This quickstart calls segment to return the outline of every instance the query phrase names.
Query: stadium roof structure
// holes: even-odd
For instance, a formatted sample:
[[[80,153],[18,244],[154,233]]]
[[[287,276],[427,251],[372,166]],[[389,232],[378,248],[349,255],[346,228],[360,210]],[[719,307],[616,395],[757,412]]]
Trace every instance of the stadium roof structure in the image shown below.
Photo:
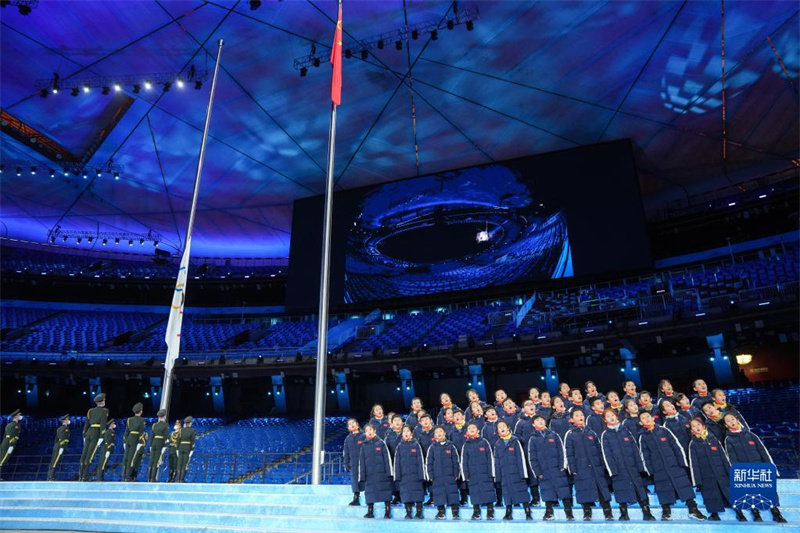
[[[797,2],[693,1],[522,2],[344,1],[343,97],[339,108],[335,168],[337,190],[621,138],[633,139],[645,203],[649,205],[797,167],[799,38]],[[218,38],[225,41],[200,194],[193,254],[224,257],[288,257],[293,200],[323,193],[330,110],[330,51],[337,5],[332,1],[50,1],[14,0],[0,11],[2,138],[1,237],[46,242],[53,228],[98,232],[159,233],[168,251],[182,246]],[[724,103],[723,98],[723,20],[724,24]]]

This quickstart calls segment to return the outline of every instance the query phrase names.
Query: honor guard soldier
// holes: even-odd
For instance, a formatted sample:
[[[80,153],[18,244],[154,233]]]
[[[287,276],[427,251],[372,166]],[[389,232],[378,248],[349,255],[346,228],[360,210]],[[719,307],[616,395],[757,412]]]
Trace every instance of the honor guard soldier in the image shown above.
[[[84,441],[80,462],[79,481],[88,481],[89,468],[97,450],[102,433],[106,427],[109,411],[105,406],[106,400],[106,395],[102,393],[96,396],[94,400],[96,407],[89,409],[82,433]]]
[[[108,465],[108,461],[114,449],[116,436],[115,432],[116,422],[114,419],[108,421],[106,429],[103,435],[102,454],[97,471],[97,477],[98,481],[104,481],[104,477],[105,471]]]
[[[178,482],[185,483],[185,478],[191,456],[193,453],[196,436],[196,432],[192,426],[194,417],[188,416],[184,420],[184,426],[181,432],[178,449]]]
[[[20,432],[19,422],[22,417],[22,412],[18,409],[11,413],[11,421],[6,426],[2,444],[0,444],[0,470],[13,451],[19,438]]]
[[[157,411],[158,421],[152,425],[151,431],[152,435],[149,464],[148,469],[148,482],[154,482],[158,480],[158,470],[162,462],[162,456],[169,433],[169,427],[166,419],[167,411],[164,409]]]
[[[148,435],[145,430],[140,436],[138,445],[132,461],[130,475],[130,481],[137,481],[139,471],[147,446]]]
[[[61,426],[56,430],[55,440],[47,477],[47,481],[54,481],[55,470],[60,460],[68,445],[70,433],[69,429],[70,421],[70,416],[67,414],[61,417]]]
[[[143,409],[142,403],[138,402],[131,408],[135,416],[127,418],[126,429],[123,438],[124,447],[123,466],[123,472],[122,481],[132,481],[132,469],[135,456],[139,450],[143,445],[140,440],[141,435],[145,433],[145,421],[141,416]]]
[[[177,476],[178,458],[178,454],[177,452],[179,444],[182,425],[180,420],[176,420],[172,431],[169,436],[169,473],[168,482],[174,482]]]

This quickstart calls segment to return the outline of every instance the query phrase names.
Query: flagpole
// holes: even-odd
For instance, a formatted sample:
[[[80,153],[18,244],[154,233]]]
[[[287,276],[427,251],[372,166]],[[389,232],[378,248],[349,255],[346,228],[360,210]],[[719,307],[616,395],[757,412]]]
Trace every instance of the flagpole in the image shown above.
[[[203,165],[212,109],[222,49],[224,43],[221,38],[218,42],[218,49],[207,108],[199,155],[194,184],[192,200],[186,238],[178,274],[167,326],[166,336],[167,350],[160,405],[160,409],[169,409],[172,389],[174,363],[180,354],[180,337],[185,297],[192,234],[199,192],[200,179]]]
[[[333,76],[331,113],[329,135],[323,230],[323,241],[318,320],[318,337],[315,382],[314,425],[312,451],[312,473],[311,484],[316,485],[321,484],[321,468],[323,461],[325,430],[327,359],[327,335],[328,329],[331,234],[333,199],[335,142],[336,124],[336,109],[341,95],[335,95],[338,75],[338,90],[340,94],[341,82],[341,34],[342,0],[339,0],[339,13],[332,51]]]

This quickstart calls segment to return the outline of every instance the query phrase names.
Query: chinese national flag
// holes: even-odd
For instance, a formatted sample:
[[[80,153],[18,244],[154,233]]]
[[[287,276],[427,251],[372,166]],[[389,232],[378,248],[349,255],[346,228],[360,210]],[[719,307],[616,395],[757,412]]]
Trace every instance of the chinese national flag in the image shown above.
[[[331,92],[331,98],[334,106],[340,105],[341,101],[342,73],[342,8],[340,2],[339,7],[337,24],[332,48],[331,61],[333,68]]]

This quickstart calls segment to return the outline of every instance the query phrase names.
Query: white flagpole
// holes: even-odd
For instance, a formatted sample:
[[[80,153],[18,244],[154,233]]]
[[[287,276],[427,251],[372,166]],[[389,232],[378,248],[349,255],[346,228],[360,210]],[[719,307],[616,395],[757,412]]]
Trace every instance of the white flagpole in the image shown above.
[[[192,233],[199,191],[199,187],[204,158],[207,139],[223,43],[222,38],[218,42],[218,49],[206,115],[194,185],[192,201],[185,245],[181,260],[167,326],[165,339],[167,346],[167,350],[160,406],[161,409],[168,409],[171,397],[174,364],[180,354],[180,337],[185,299]]]
[[[318,320],[318,335],[315,383],[314,420],[312,451],[312,472],[311,483],[318,486],[321,482],[321,469],[324,450],[325,428],[327,361],[327,341],[329,306],[329,284],[332,216],[333,200],[335,140],[336,126],[336,110],[338,102],[334,101],[331,107],[325,199],[321,275]],[[339,0],[339,18],[337,22],[337,30],[333,45],[335,54],[338,46],[340,59],[341,57],[341,0]],[[341,68],[340,61],[337,68]]]

